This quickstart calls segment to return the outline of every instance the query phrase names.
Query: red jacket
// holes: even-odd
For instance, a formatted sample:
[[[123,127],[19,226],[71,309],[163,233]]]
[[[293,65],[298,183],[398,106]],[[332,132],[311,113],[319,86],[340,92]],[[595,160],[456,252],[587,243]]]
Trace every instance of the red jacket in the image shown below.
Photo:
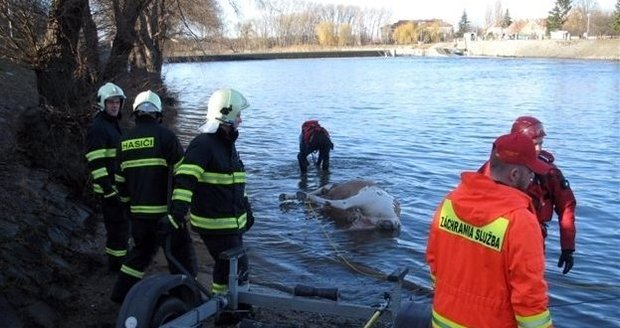
[[[561,246],[561,250],[575,250],[575,237],[576,233],[575,222],[575,216],[576,200],[569,183],[564,177],[562,173],[553,162],[555,158],[550,153],[543,150],[538,156],[552,166],[552,168],[547,175],[536,175],[534,181],[527,189],[527,193],[532,199],[541,228],[543,232],[543,237],[547,236],[546,223],[552,219],[554,208],[558,218]],[[486,175],[490,175],[488,161],[477,171]]]
[[[539,328],[552,326],[548,305],[547,285],[544,279],[545,264],[543,250],[543,241],[538,223],[531,210],[531,200],[526,194],[516,189],[495,182],[485,175],[472,172],[462,173],[460,185],[444,199],[436,211],[430,230],[426,255],[435,287],[433,302],[433,327],[458,327],[495,328],[525,326]]]

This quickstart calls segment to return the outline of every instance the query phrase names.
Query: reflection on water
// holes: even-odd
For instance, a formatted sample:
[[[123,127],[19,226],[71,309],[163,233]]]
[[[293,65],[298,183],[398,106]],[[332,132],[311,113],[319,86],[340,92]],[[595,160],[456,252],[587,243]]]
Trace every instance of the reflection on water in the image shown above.
[[[409,267],[407,294],[428,292],[430,281],[424,255],[428,227],[433,211],[444,195],[456,185],[461,171],[477,169],[487,158],[492,140],[508,130],[515,117],[532,114],[543,121],[548,134],[544,145],[556,156],[556,162],[570,181],[577,198],[577,249],[574,269],[567,275],[562,275],[556,264],[560,252],[556,219],[550,225],[550,235],[546,242],[547,274],[551,296],[551,308],[555,327],[619,326],[620,290],[619,238],[620,222],[620,73],[617,62],[565,60],[445,58],[396,58],[324,59],[172,64],[164,66],[167,87],[179,93],[181,103],[176,127],[183,144],[187,145],[202,122],[209,93],[220,87],[229,86],[241,90],[252,105],[244,113],[237,144],[248,173],[248,191],[258,222],[244,238],[250,248],[252,279],[256,282],[289,286],[299,283],[340,287],[343,299],[374,304],[390,286],[366,271],[388,273],[399,267]],[[401,202],[402,228],[398,237],[374,231],[351,231],[340,228],[333,221],[317,216],[315,211],[299,204],[280,205],[278,194],[312,190],[322,185],[357,178],[372,179]],[[317,119],[329,130],[335,145],[331,155],[330,174],[311,169],[306,176],[299,175],[296,157],[300,124],[307,119]]]

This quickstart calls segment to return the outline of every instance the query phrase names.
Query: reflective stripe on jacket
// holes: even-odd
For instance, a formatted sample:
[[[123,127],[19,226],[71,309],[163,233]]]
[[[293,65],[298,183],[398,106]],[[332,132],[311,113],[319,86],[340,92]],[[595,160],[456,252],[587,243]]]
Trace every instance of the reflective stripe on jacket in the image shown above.
[[[246,176],[243,164],[236,150],[233,140],[228,140],[219,131],[213,134],[207,133],[201,134],[194,138],[188,147],[183,160],[175,174],[175,186],[173,191],[171,214],[176,217],[184,216],[190,207],[190,222],[194,230],[200,233],[215,234],[235,233],[245,231],[247,223],[247,196],[245,192]]]
[[[91,173],[93,184],[93,191],[97,194],[101,195],[106,198],[115,195],[116,191],[114,187],[114,163],[116,155],[116,149],[121,136],[121,132],[117,118],[109,116],[106,112],[98,112],[92,124],[87,131],[86,144],[87,142],[87,153],[85,156],[88,162],[88,167]]]
[[[530,199],[526,194],[515,189],[495,182],[485,175],[471,172],[462,173],[460,185],[446,197],[436,211],[430,230],[426,256],[435,288],[433,303],[433,327],[537,327],[552,327],[551,318],[548,309],[547,285],[544,279],[544,256],[539,224],[530,210]]]
[[[117,162],[117,173],[115,178],[122,201],[129,201],[132,217],[153,218],[159,218],[168,213],[169,183],[173,170],[181,161],[183,154],[183,149],[176,135],[171,131],[148,116],[139,117],[136,126],[122,137],[117,150],[118,157]]]

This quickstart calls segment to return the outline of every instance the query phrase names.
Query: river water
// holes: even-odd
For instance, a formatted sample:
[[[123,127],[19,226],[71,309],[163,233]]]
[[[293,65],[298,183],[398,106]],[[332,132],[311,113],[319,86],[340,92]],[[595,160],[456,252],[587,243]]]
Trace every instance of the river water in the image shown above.
[[[620,62],[530,59],[392,57],[384,58],[308,59],[168,64],[164,67],[165,84],[178,93],[180,104],[176,126],[184,147],[193,138],[204,117],[208,98],[213,89],[226,86],[238,89],[248,98],[251,108],[243,112],[238,147],[248,172],[247,188],[258,221],[244,239],[249,247],[253,282],[291,286],[298,283],[340,287],[343,300],[370,305],[378,302],[390,286],[364,271],[387,273],[401,267],[409,268],[407,295],[421,294],[431,286],[424,258],[428,229],[433,212],[443,196],[457,184],[461,170],[476,170],[487,158],[493,138],[508,131],[516,116],[534,115],[543,121],[548,135],[544,147],[554,153],[558,165],[569,180],[577,198],[577,249],[573,271],[564,276],[556,265],[560,251],[556,217],[550,226],[546,247],[547,264],[546,275],[550,288],[552,316],[556,327],[620,327]],[[346,230],[315,214],[313,209],[295,203],[281,206],[278,194],[313,189],[328,182],[340,182],[354,178],[372,179],[399,199],[402,207],[402,229],[399,235]],[[330,174],[319,174],[312,168],[306,177],[299,175],[296,157],[300,125],[306,119],[318,119],[330,131],[334,145]]]

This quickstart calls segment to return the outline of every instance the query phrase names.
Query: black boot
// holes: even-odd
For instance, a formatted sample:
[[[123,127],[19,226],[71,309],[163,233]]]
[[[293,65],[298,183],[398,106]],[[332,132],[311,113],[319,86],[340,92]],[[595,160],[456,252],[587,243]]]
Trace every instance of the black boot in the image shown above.
[[[124,262],[125,258],[125,256],[116,256],[108,255],[108,270],[110,273],[114,273],[119,272],[121,267]]]
[[[121,271],[111,294],[110,299],[114,302],[120,304],[123,302],[125,297],[133,285],[140,281],[140,279],[130,276],[122,272]]]

